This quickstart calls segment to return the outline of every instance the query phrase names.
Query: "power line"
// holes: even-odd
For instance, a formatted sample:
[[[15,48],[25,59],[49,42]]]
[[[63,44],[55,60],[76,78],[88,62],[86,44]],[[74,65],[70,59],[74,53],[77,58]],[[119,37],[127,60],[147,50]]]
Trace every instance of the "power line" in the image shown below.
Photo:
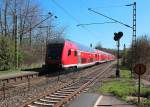
[[[55,6],[56,5],[62,10],[75,21],[78,23],[79,23],[79,20],[72,15],[63,7],[59,4],[57,4],[59,3],[54,0],[52,0],[53,2],[54,4],[55,2]]]
[[[88,10],[100,15],[104,17],[114,21],[120,24],[130,28],[132,29],[134,28],[122,22],[112,18],[105,15],[90,8],[88,8]]]
[[[115,22],[103,22],[101,23],[93,23],[83,24],[79,24],[76,26],[82,26],[87,25],[100,24],[113,23],[117,23]]]
[[[125,5],[107,5],[109,6],[105,6],[93,7],[96,8],[119,8],[127,6]]]
[[[71,14],[63,7],[57,2],[55,0],[51,0],[54,2],[52,3],[56,3],[54,4],[58,7],[65,13],[72,19],[76,22],[79,23],[81,22],[75,17]],[[93,34],[90,30],[83,26],[81,26],[83,29],[89,32],[93,35]]]

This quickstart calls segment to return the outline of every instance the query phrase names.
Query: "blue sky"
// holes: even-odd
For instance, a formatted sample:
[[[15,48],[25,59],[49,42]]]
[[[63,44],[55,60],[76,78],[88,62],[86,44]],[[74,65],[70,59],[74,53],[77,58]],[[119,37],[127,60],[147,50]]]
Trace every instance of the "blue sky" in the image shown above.
[[[88,8],[91,8],[96,11],[104,14],[132,26],[132,7],[127,7],[123,5],[134,3],[132,2],[136,1],[137,5],[137,36],[143,35],[146,34],[150,35],[150,13],[149,15],[150,7],[150,0],[56,0],[55,1],[65,9],[69,14],[69,15],[65,12],[53,2],[54,0],[42,0],[38,0],[41,6],[44,13],[48,13],[48,11],[51,11],[54,15],[58,16],[58,18],[56,22],[58,26],[62,26],[66,27],[66,33],[65,37],[68,39],[78,42],[87,46],[89,46],[91,42],[95,47],[95,44],[99,42],[101,43],[103,47],[108,48],[116,48],[116,44],[114,40],[113,41],[114,33],[115,32],[121,31],[125,34],[124,35],[121,39],[121,49],[125,43],[128,48],[131,43],[132,37],[132,29],[126,27],[116,23],[107,24],[91,25],[82,27],[78,27],[76,26],[77,24],[96,23],[100,23],[108,21],[112,21],[92,12],[88,11]]]

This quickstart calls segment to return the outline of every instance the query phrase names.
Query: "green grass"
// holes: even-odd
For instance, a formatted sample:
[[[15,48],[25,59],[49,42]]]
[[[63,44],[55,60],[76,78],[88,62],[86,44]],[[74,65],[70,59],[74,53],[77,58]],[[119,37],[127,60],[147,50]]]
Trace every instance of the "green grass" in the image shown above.
[[[111,93],[119,97],[124,100],[128,101],[128,96],[135,96],[133,97],[137,96],[137,91],[138,93],[137,88],[138,90],[137,84],[136,84],[134,79],[130,78],[130,71],[125,69],[123,70],[121,70],[121,78],[118,80],[114,78],[110,80],[104,82],[102,86],[102,87],[99,88],[98,91],[104,94],[107,93]],[[141,89],[141,95],[144,99],[143,98],[142,104],[147,105],[149,106],[150,104],[150,88],[148,87],[146,87],[142,86]]]
[[[132,80],[128,79],[130,80],[126,79],[121,80],[117,80],[113,79],[115,80],[108,81],[105,83],[104,84],[102,87],[100,87],[99,91],[103,93],[111,93],[118,96],[122,98],[127,98],[125,97],[135,92],[136,90],[134,86],[133,87],[134,83],[133,84]]]

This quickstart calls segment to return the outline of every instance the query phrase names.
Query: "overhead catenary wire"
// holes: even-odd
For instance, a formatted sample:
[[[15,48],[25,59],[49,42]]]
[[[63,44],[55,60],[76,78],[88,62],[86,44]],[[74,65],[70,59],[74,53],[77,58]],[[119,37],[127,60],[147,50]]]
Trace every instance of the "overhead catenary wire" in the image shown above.
[[[94,7],[94,9],[99,8],[119,8],[127,6],[125,5],[107,5],[109,6],[104,6]]]
[[[88,8],[88,10],[100,15],[106,18],[116,22],[120,24],[130,28],[132,29],[134,28],[122,22],[112,18],[105,15],[90,8]]]
[[[70,17],[75,21],[79,23],[79,20],[71,14],[63,7],[57,2],[55,0],[51,0],[54,2],[52,3],[56,3],[54,4],[58,7]]]
[[[58,7],[66,14],[73,20],[77,23],[80,23],[80,21],[66,10],[66,9],[57,2],[55,1],[57,0],[52,0],[53,3]],[[81,26],[83,29],[89,32],[93,35],[93,33],[88,29],[84,26]]]
[[[76,26],[82,26],[87,25],[100,24],[113,23],[117,23],[115,22],[103,22],[101,23],[93,23],[83,24],[79,24]]]

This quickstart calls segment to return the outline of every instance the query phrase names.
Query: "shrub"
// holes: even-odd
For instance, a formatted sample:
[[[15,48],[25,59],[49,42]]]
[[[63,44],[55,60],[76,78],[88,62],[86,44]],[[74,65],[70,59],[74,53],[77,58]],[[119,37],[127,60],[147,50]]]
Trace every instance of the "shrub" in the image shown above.
[[[14,46],[10,40],[8,38],[4,37],[0,37],[0,70],[5,70],[9,69],[13,66],[14,60],[14,55],[13,52],[14,54],[14,50],[13,46]]]
[[[0,70],[7,70],[13,68],[15,65],[15,47],[14,42],[9,39],[10,38],[5,37],[1,36],[3,37],[0,37]],[[18,53],[18,61],[19,63],[23,61],[23,53],[19,48]]]

